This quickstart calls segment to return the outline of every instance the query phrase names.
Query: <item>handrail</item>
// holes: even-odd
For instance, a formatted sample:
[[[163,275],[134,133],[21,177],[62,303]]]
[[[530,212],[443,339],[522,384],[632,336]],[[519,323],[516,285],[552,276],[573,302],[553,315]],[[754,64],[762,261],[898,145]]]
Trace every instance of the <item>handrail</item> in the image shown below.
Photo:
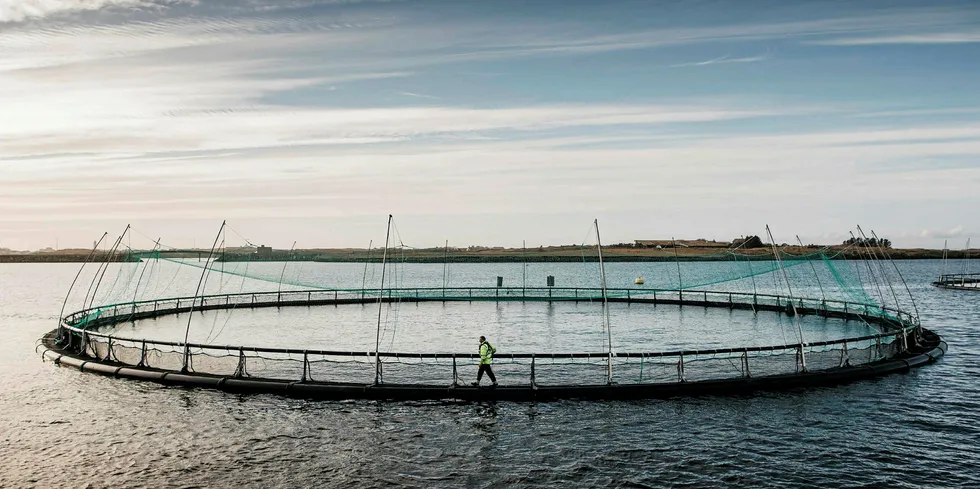
[[[150,346],[182,347],[204,350],[243,351],[258,353],[309,354],[327,356],[374,357],[374,352],[341,351],[197,344],[119,337],[78,326],[73,320],[95,315],[96,319],[121,318],[119,322],[135,315],[140,306],[154,305],[153,313],[182,312],[181,301],[202,301],[226,299],[224,306],[232,307],[231,297],[252,297],[253,301],[243,305],[250,306],[269,304],[303,304],[303,301],[282,301],[278,292],[256,292],[252,293],[218,294],[205,296],[156,299],[92,307],[65,316],[62,320],[65,329],[74,333],[114,341],[140,342]],[[796,298],[800,304],[809,303],[822,305],[824,311],[831,311],[827,304],[840,304],[845,307],[835,311],[884,326],[892,325],[884,317],[868,315],[868,308],[879,311],[895,311],[900,328],[871,335],[807,343],[805,346],[810,348],[899,337],[913,331],[917,324],[914,317],[907,312],[869,304],[850,303],[846,301]],[[773,351],[795,351],[801,347],[797,344],[697,350],[613,353],[614,357],[625,358],[675,357]],[[782,306],[785,296],[736,292],[706,291],[688,291],[688,296],[704,293],[704,301],[693,299],[660,299],[682,304],[708,305],[708,296],[731,299],[750,297],[755,305],[759,298],[775,299],[775,306]],[[362,289],[318,290],[283,291],[282,296],[306,295],[306,303],[313,302],[313,294],[333,296],[332,303],[341,301],[372,302],[375,298],[359,299]],[[497,354],[498,359],[550,358],[606,358],[607,352],[584,353],[521,353]],[[439,353],[379,352],[378,357],[395,358],[401,357],[422,358],[477,358],[476,353]],[[583,291],[598,290],[591,288],[477,288],[459,287],[448,290],[464,291],[483,290],[489,291],[514,290],[544,291],[565,290]],[[621,288],[612,290],[640,292],[640,302],[644,296],[655,295],[654,290]],[[442,287],[390,289],[394,291],[443,291]],[[255,302],[254,297],[263,296],[277,297],[275,301]],[[159,303],[174,303],[174,308],[156,309]],[[390,296],[388,300],[418,300],[417,298]],[[342,291],[355,295],[350,298],[340,298],[338,293]],[[102,316],[102,311],[113,310],[113,315]],[[544,297],[521,295],[525,298],[540,299]],[[676,290],[656,291],[657,292],[682,292]],[[439,300],[436,296],[424,300]],[[590,297],[579,297],[579,301]],[[447,296],[442,299],[454,300]]]
[[[81,315],[86,315],[94,311],[102,311],[110,308],[129,307],[157,303],[189,300],[202,301],[219,298],[270,295],[279,295],[275,292],[244,292],[242,293],[219,294],[151,299],[139,301],[131,301],[90,307],[67,315],[62,320]],[[402,291],[428,291],[441,292],[446,290],[455,291],[522,291],[521,297],[529,297],[524,291],[600,291],[600,288],[582,287],[456,287],[449,288],[436,287],[387,288],[385,296],[394,297]],[[780,300],[789,299],[789,297],[775,294],[699,290],[620,288],[610,288],[606,290],[611,293],[639,293],[640,296],[651,295],[658,293],[701,293],[724,296],[767,298]],[[824,304],[833,304],[863,308],[869,308],[896,313],[896,317],[903,314],[913,317],[910,313],[887,306],[871,303],[862,303],[830,299],[796,298],[795,301],[806,301]],[[331,289],[304,289],[281,292],[282,295],[304,294],[355,293],[362,297],[376,297],[378,293],[373,289],[355,289],[333,288]],[[573,296],[562,297],[549,297],[555,300],[572,300]],[[575,300],[585,300],[591,297],[574,295]],[[445,298],[452,298],[457,296],[446,295]],[[403,298],[412,295],[406,293]]]

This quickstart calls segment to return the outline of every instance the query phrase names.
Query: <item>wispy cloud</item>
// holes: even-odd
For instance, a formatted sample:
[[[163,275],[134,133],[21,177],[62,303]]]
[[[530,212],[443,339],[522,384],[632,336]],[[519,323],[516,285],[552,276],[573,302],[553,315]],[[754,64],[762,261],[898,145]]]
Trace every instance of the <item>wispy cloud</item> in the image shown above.
[[[441,100],[441,98],[435,96],[416,93],[410,92],[400,91],[399,94],[410,97],[437,100]]]
[[[173,4],[186,3],[193,0],[6,0],[0,3],[0,23],[11,22],[19,22],[24,20],[41,18],[56,14],[98,10],[106,8],[127,8],[160,9]]]
[[[832,46],[857,46],[903,44],[951,44],[980,43],[980,30],[970,32],[947,32],[902,34],[878,36],[844,37],[821,40],[809,41],[808,44]]]
[[[749,57],[733,58],[729,55],[724,56],[704,61],[683,63],[671,65],[673,68],[681,67],[710,66],[710,65],[734,63],[749,63],[763,61],[768,58],[764,56],[755,56]]]

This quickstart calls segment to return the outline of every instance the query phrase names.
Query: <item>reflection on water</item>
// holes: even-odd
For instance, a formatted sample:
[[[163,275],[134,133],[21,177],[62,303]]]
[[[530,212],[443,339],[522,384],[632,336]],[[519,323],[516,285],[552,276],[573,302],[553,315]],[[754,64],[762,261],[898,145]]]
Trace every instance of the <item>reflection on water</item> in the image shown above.
[[[42,362],[33,350],[36,339],[54,327],[63,294],[77,268],[72,265],[0,265],[0,369],[0,486],[185,487],[271,486],[416,487],[597,486],[688,487],[975,487],[978,477],[980,392],[976,380],[980,375],[980,294],[939,290],[929,286],[939,262],[899,263],[919,303],[923,324],[942,333],[951,347],[941,362],[912,372],[843,386],[750,396],[626,402],[561,402],[537,404],[319,402],[175,388],[90,375]],[[458,325],[481,317],[494,324],[520,324],[519,318],[535,320],[536,336],[562,339],[567,323],[602,332],[594,309],[557,304],[497,305],[476,304],[402,308],[395,338],[414,332],[427,311]],[[359,307],[255,311],[256,322],[240,321],[236,311],[220,339],[231,341],[242,328],[254,333],[270,323],[275,331],[325,343],[330,337],[329,320],[341,317],[359,321]],[[645,329],[620,326],[620,335],[657,343],[681,326],[728,325],[742,315],[691,307],[668,313],[633,306],[616,314],[636,319],[674,317],[657,337]],[[474,335],[467,331],[446,346],[470,351]],[[205,315],[194,319],[205,335],[214,322]],[[163,318],[148,331],[167,332]],[[757,325],[745,321],[737,329],[751,331]]]

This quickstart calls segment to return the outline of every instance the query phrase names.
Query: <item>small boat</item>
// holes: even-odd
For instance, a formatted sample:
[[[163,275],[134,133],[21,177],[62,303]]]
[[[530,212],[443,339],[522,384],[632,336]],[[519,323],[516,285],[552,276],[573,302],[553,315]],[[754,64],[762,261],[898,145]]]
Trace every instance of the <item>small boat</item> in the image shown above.
[[[635,279],[635,284],[639,285],[643,285],[645,283],[645,279],[641,276]]]

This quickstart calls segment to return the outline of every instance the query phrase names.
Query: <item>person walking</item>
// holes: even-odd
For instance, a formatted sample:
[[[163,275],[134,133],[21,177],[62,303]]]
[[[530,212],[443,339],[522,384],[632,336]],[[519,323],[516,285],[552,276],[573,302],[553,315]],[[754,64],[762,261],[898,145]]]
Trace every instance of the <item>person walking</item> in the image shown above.
[[[480,362],[477,381],[472,383],[473,386],[479,386],[485,372],[492,383],[492,386],[497,386],[498,384],[491,367],[493,356],[496,352],[496,349],[488,342],[484,336],[480,336],[479,339],[480,344],[479,348]]]

